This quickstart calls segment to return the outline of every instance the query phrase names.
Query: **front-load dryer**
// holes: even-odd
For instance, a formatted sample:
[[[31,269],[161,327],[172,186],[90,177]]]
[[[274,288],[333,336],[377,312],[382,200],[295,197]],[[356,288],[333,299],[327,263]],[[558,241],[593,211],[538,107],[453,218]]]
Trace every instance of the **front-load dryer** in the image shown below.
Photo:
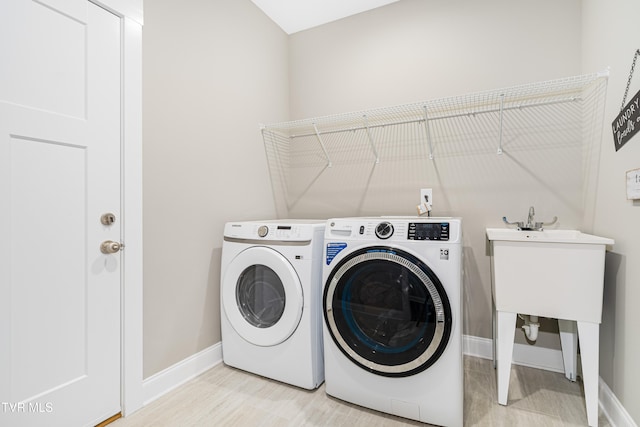
[[[324,380],[322,345],[321,283],[322,269],[322,246],[325,221],[297,220],[275,220],[271,221],[234,222],[225,224],[221,266],[221,324],[223,360],[226,365],[306,389],[316,389]]]
[[[324,345],[326,393],[342,400],[376,410],[432,424],[447,426],[462,426],[464,398],[463,384],[462,325],[462,231],[460,218],[420,218],[391,217],[387,218],[340,218],[328,220],[325,232],[323,278]]]

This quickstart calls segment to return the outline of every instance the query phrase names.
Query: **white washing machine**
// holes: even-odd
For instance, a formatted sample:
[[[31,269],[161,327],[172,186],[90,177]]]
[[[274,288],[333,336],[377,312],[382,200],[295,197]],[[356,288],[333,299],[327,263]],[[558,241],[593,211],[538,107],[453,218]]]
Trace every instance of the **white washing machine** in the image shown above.
[[[275,220],[276,221],[232,222],[225,224],[221,268],[221,323],[223,359],[225,364],[269,378],[307,389],[316,389],[324,380],[322,345],[321,283],[322,269],[322,246],[325,221]]]
[[[463,425],[464,379],[462,344],[462,239],[461,218],[390,217],[386,218],[349,218],[329,219],[325,230],[323,280],[325,384],[327,394],[364,407],[432,424],[455,427]]]

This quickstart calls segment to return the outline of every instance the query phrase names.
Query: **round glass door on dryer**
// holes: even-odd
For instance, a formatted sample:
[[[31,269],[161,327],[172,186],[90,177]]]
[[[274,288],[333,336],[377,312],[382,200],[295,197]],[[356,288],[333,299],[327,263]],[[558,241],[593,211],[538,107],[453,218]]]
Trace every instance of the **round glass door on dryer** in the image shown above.
[[[275,346],[285,341],[294,333],[300,322],[304,302],[302,284],[291,263],[280,253],[267,247],[253,246],[239,253],[229,264],[222,281],[222,302],[227,319],[237,334],[250,343],[259,346]]]
[[[423,371],[437,361],[446,347],[451,333],[452,321],[450,304],[440,280],[426,264],[408,252],[396,248],[373,246],[355,251],[344,258],[333,269],[327,279],[323,300],[325,321],[332,339],[345,356],[362,368],[375,374],[391,377],[407,377]]]

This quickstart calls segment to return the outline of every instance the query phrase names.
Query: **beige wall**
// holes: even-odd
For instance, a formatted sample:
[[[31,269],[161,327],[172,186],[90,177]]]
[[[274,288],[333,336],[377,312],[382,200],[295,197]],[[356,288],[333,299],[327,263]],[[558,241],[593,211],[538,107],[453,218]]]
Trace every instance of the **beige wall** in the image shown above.
[[[584,0],[583,5],[583,63],[585,68],[611,66],[604,128],[595,220],[595,232],[616,239],[613,249],[607,256],[603,319],[601,330],[600,374],[633,418],[636,424],[640,424],[640,366],[637,362],[640,351],[640,335],[637,330],[637,315],[640,295],[640,202],[626,199],[625,175],[628,170],[640,168],[640,136],[636,135],[616,153],[610,125],[619,113],[634,53],[640,46],[640,27],[637,20],[640,15],[640,3],[635,0]],[[636,67],[629,92],[627,103],[640,89],[640,69]]]
[[[581,1],[514,2],[509,0],[473,1],[403,0],[390,5],[290,36],[291,116],[296,119],[417,102],[581,74]],[[464,233],[465,335],[491,338],[491,296],[490,264],[486,249],[485,227],[502,226],[501,218],[505,215],[512,220],[525,220],[529,205],[535,205],[538,220],[547,220],[557,215],[563,228],[578,228],[582,224],[585,202],[582,197],[580,150],[540,142],[544,149],[532,147],[516,152],[507,142],[504,155],[497,156],[495,148],[478,150],[472,138],[455,154],[441,155],[444,145],[437,147],[433,162],[426,157],[390,162],[383,155],[378,165],[373,165],[370,153],[362,153],[364,162],[332,167],[320,173],[308,189],[304,179],[294,179],[306,192],[288,213],[295,217],[316,217],[362,215],[415,215],[421,187],[434,189],[434,216],[462,216]],[[555,322],[545,322],[537,345],[560,348]],[[511,135],[516,145],[523,135]],[[518,333],[518,342],[524,342],[523,333]],[[544,127],[544,122],[532,123]]]
[[[441,98],[520,84],[570,76],[580,72],[580,36],[581,20],[579,0],[525,2],[504,0],[460,0],[450,1],[428,0],[402,0],[393,4],[292,35],[290,39],[291,120]]]
[[[249,0],[154,0],[145,2],[145,25],[143,33],[143,96],[144,234],[144,374],[146,378],[220,341],[219,278],[223,226],[225,221],[275,217],[275,211],[259,126],[260,122],[286,120],[288,116],[287,36]]]

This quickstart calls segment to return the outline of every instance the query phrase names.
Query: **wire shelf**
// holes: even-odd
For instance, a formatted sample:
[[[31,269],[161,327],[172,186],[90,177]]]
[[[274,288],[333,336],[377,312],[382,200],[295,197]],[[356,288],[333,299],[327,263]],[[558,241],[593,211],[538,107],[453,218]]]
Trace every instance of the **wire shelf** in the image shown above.
[[[310,188],[321,185],[325,175],[336,166],[347,165],[393,162],[401,167],[403,162],[419,159],[431,159],[492,153],[502,154],[504,150],[543,150],[559,146],[573,146],[584,147],[595,142],[601,128],[608,72],[577,76],[401,105],[271,124],[262,126],[262,133],[275,193],[282,198],[286,210],[290,210]]]

